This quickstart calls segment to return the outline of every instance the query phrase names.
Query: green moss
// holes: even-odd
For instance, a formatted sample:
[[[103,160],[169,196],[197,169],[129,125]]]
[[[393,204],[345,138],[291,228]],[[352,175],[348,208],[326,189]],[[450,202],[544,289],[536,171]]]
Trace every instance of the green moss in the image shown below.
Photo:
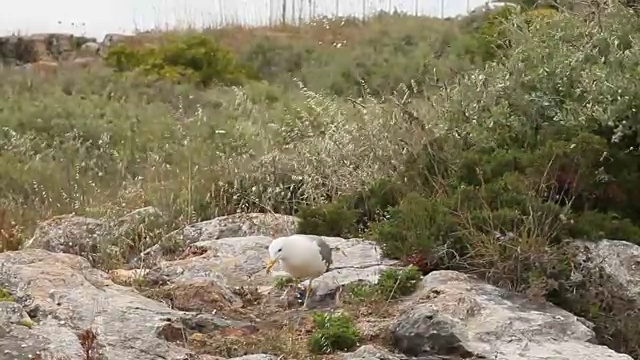
[[[0,301],[15,302],[15,297],[13,297],[10,291],[6,289],[0,287]]]

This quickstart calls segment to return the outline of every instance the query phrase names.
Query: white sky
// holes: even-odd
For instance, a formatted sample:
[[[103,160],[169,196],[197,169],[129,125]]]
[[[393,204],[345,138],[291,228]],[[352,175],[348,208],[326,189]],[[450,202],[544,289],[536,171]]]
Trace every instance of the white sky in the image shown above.
[[[201,25],[215,25],[232,22],[260,25],[268,24],[269,19],[281,18],[282,0],[108,0],[95,3],[90,0],[14,0],[2,6],[3,10],[0,14],[0,35],[6,35],[17,32],[21,33],[62,32],[97,37],[99,41],[108,33],[129,33],[137,28],[143,30],[156,27],[173,27],[180,24]],[[413,13],[417,3],[418,12],[425,15],[439,16],[440,6],[439,0],[287,0],[289,10],[295,1],[296,14],[301,11],[307,18],[314,3],[316,15],[334,15],[338,2],[341,15],[362,15],[364,2],[366,12],[392,8]],[[444,0],[444,16],[453,16],[466,13],[467,0]],[[481,5],[486,0],[468,0],[471,9]]]

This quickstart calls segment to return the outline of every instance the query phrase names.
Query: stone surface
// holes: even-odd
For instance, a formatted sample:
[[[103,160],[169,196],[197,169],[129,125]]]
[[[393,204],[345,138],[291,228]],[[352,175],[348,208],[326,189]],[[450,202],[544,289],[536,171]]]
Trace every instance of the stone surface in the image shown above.
[[[354,352],[350,353],[345,353],[342,358],[345,360],[405,360],[408,358],[401,354],[395,354],[386,349],[377,346],[371,345],[364,345]]]
[[[299,220],[293,216],[265,213],[242,213],[214,218],[214,219],[189,225],[172,235],[181,237],[186,245],[204,241],[235,237],[264,236],[273,238],[292,235],[295,233]]]
[[[593,344],[595,335],[579,318],[565,311],[546,303],[535,303],[455,271],[435,271],[426,276],[423,281],[423,288],[405,304],[405,309],[392,326],[392,333],[395,346],[406,354],[414,356],[434,354],[466,357],[481,356],[492,359],[517,360],[531,359],[632,360],[630,356],[617,353],[603,346]]]
[[[34,235],[22,245],[22,249],[42,249],[58,253],[65,253],[78,255],[90,258],[98,251],[97,247],[108,231],[108,225],[103,221],[75,215],[60,215],[52,218],[39,224],[35,231]]]
[[[625,241],[609,240],[604,240],[597,242],[578,241],[573,244],[579,248],[577,260],[584,266],[583,270],[589,271],[596,270],[605,274],[610,281],[614,282],[609,290],[617,290],[617,296],[623,297],[631,300],[640,301],[640,246]]]
[[[114,284],[105,273],[91,268],[87,260],[78,256],[50,252],[38,249],[0,253],[0,286],[9,290],[16,300],[12,305],[3,305],[4,312],[0,317],[0,349],[6,349],[21,356],[40,354],[45,358],[49,356],[65,356],[69,359],[84,359],[78,334],[90,328],[97,336],[95,347],[102,359],[183,359],[191,353],[180,345],[184,336],[195,329],[202,332],[212,333],[224,328],[245,325],[211,315],[195,314],[173,310],[159,302],[146,298],[130,288]],[[23,320],[26,313],[33,325],[30,329]]]
[[[33,236],[22,245],[22,249],[42,249],[58,253],[67,253],[82,256],[89,260],[92,264],[96,263],[100,245],[105,245],[107,241],[118,239],[125,242],[130,235],[129,231],[134,232],[149,224],[163,220],[163,214],[155,207],[145,207],[134,211],[120,218],[110,222],[71,214],[58,216],[52,218],[39,224]],[[105,246],[102,250],[109,250],[109,246]],[[120,247],[112,251],[123,251]],[[124,258],[130,254],[122,254]]]
[[[284,271],[276,271],[271,277],[265,273],[265,262],[268,257],[268,246],[273,239],[265,236],[248,236],[199,241],[192,244],[190,248],[198,255],[174,261],[165,261],[147,273],[146,278],[154,284],[171,284],[174,290],[186,286],[192,286],[194,279],[206,279],[220,289],[228,287],[272,285],[274,281],[273,277],[287,275]],[[379,248],[372,242],[358,239],[324,238],[329,245],[341,249],[333,251],[333,265],[331,269],[313,282],[313,297],[317,302],[332,297],[341,286],[358,281],[376,282],[381,271],[391,266],[394,262],[383,259]],[[230,299],[225,295],[220,295],[221,299]]]

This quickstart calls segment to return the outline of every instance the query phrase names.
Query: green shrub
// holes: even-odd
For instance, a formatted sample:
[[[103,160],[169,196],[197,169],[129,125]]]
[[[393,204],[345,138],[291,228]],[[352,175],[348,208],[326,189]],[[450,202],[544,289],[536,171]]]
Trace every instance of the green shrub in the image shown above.
[[[430,254],[439,245],[446,243],[450,235],[455,233],[455,223],[451,213],[444,205],[436,200],[427,199],[415,193],[409,193],[398,206],[391,209],[387,219],[372,225],[371,232],[374,237],[380,244],[385,255],[389,257],[403,259],[416,252]]]
[[[309,342],[310,351],[315,354],[328,354],[337,351],[349,351],[357,346],[360,335],[351,318],[346,313],[326,313],[314,312],[312,315],[315,329],[311,335]]]
[[[352,283],[346,286],[347,300],[357,303],[369,303],[377,301],[387,301],[410,295],[415,291],[418,286],[422,275],[419,269],[416,266],[411,265],[398,269],[393,268],[382,271],[378,280],[375,284],[365,283]]]
[[[596,241],[604,239],[623,240],[631,242],[636,244],[640,244],[640,228],[632,223],[630,219],[624,218],[612,213],[600,213],[593,211],[586,211],[576,216],[575,219],[567,223],[566,230],[566,236],[569,238]]]
[[[400,269],[387,269],[380,273],[380,277],[376,285],[377,292],[385,299],[394,299],[412,294],[416,289],[421,278],[421,274],[418,268],[412,265],[408,266],[408,267]]]
[[[249,78],[255,78],[255,71],[237,61],[232,53],[205,35],[181,35],[179,36],[168,36],[157,46],[148,46],[138,49],[129,47],[125,44],[119,44],[110,49],[105,58],[106,63],[118,71],[127,71],[140,70],[143,74],[174,80],[180,80],[185,79],[196,82],[204,86],[208,86],[215,82],[223,84],[238,84]]]
[[[329,204],[312,207],[309,206],[301,208],[297,214],[301,221],[299,222],[297,232],[305,234],[310,234],[324,236],[347,237],[355,236],[357,233],[357,226],[356,222],[358,214],[357,210],[347,208],[341,203],[329,203]]]

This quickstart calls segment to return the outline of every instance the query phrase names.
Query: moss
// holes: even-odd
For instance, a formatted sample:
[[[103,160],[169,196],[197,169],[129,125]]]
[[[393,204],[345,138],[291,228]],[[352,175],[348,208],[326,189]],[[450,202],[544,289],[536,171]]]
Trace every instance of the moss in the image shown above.
[[[6,289],[0,287],[0,301],[14,302],[16,301],[15,297],[13,297],[10,291]]]

